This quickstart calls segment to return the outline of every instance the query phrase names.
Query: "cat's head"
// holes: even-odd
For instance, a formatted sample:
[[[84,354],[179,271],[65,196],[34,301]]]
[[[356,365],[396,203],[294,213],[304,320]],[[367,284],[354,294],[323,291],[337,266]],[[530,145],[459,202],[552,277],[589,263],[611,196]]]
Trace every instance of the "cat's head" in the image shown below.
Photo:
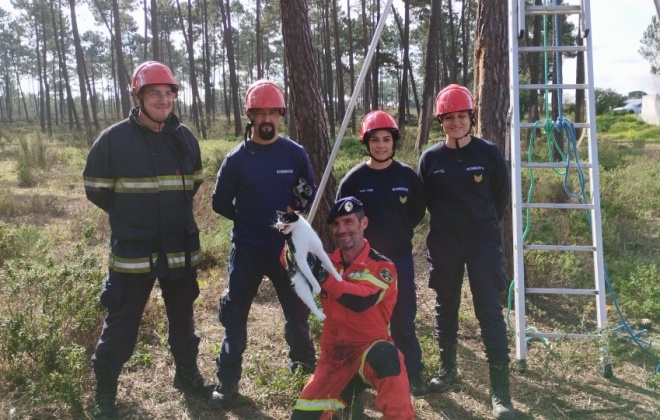
[[[296,223],[300,218],[300,213],[292,210],[288,208],[288,212],[284,212],[277,210],[277,220],[274,226],[279,232],[286,235],[290,233],[294,228]]]

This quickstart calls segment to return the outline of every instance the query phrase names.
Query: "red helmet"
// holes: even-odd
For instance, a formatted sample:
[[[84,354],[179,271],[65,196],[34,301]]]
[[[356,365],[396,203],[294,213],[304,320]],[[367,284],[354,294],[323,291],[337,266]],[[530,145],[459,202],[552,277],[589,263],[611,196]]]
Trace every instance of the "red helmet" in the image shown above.
[[[391,116],[388,112],[380,110],[376,110],[366,114],[361,123],[360,130],[360,142],[366,145],[367,141],[366,137],[369,132],[380,129],[389,130],[392,134],[394,141],[398,140],[400,136],[397,124],[393,116]]]
[[[245,101],[245,108],[246,114],[250,109],[257,108],[280,108],[283,115],[286,109],[284,95],[280,87],[275,83],[269,80],[264,79],[260,79],[250,85],[247,90]]]
[[[161,63],[156,61],[147,61],[135,68],[132,78],[131,86],[134,95],[140,92],[141,88],[147,85],[162,84],[171,85],[174,92],[178,92],[179,86],[172,72],[168,67]]]
[[[436,116],[439,117],[448,113],[460,111],[474,111],[474,104],[472,96],[470,92],[466,87],[456,84],[450,84],[441,90],[436,97]]]

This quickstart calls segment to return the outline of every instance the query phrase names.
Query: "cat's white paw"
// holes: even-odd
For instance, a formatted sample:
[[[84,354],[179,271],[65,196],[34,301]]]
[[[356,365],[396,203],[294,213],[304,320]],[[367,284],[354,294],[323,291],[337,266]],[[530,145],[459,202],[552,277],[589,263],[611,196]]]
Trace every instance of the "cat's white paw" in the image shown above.
[[[338,274],[334,275],[333,275],[335,279],[339,282],[342,282],[343,281],[341,276]]]
[[[324,321],[326,319],[326,315],[323,312],[319,311],[317,312],[315,312],[315,315],[320,319],[318,320]]]
[[[313,293],[318,295],[319,294],[321,293],[321,288],[319,284],[318,283],[313,285],[312,284],[312,289]]]

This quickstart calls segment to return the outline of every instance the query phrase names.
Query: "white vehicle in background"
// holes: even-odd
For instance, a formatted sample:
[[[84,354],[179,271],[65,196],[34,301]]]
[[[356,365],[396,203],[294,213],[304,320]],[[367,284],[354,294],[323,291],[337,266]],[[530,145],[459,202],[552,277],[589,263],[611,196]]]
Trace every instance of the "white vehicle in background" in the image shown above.
[[[641,112],[642,105],[642,101],[640,100],[633,100],[633,101],[625,105],[626,106],[618,107],[615,108],[611,111],[622,111],[633,114],[639,115]]]

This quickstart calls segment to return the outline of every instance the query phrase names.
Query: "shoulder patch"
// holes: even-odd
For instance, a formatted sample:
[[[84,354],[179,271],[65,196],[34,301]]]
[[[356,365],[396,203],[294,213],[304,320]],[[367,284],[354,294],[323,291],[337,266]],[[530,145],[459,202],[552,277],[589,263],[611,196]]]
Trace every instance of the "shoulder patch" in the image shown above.
[[[385,268],[384,268],[380,270],[380,276],[387,284],[392,283],[393,279],[393,277],[392,273],[389,269]]]

